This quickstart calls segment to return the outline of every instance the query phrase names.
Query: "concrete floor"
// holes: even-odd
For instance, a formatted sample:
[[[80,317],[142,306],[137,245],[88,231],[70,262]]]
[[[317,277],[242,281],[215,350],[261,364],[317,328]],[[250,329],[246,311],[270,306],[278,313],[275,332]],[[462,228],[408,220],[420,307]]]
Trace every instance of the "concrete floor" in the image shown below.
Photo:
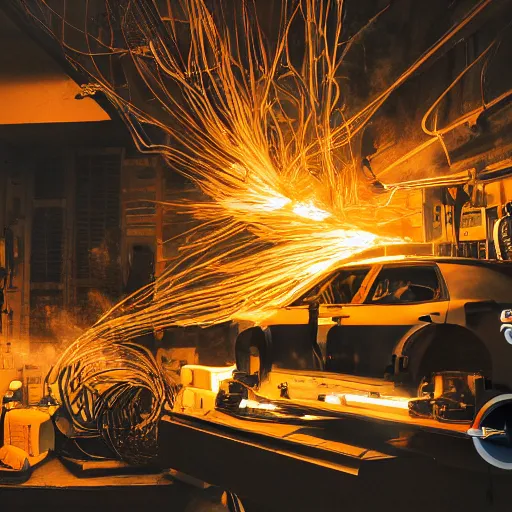
[[[51,459],[35,469],[30,479],[22,485],[0,485],[0,510],[21,512],[42,511],[74,511],[126,511],[137,510],[146,512],[160,510],[182,512],[225,512],[226,508],[220,504],[221,491],[214,488],[202,490],[169,478],[162,474],[110,476],[106,477],[79,478],[66,469],[58,459]]]
[[[220,504],[221,492],[217,487],[201,490],[184,483],[170,479],[162,474],[144,475],[131,475],[108,477],[78,478],[71,473],[57,460],[53,458],[35,470],[30,480],[20,485],[0,486],[0,511],[18,512],[47,511],[79,512],[83,511],[102,512],[134,511],[197,512],[225,512],[226,508]],[[487,478],[461,470],[447,473],[435,471],[410,472],[407,477],[394,483],[392,493],[385,474],[374,474],[366,488],[362,489],[356,502],[348,502],[345,498],[348,490],[341,488],[316,488],[312,482],[298,482],[293,474],[287,475],[282,482],[291,493],[297,485],[305,486],[313,494],[320,492],[331,492],[338,496],[341,510],[349,512],[373,512],[378,510],[455,512],[461,510],[468,512],[501,512],[509,509],[509,481],[493,480],[490,473]],[[275,512],[267,505],[247,508],[247,512]],[[264,489],[260,489],[262,495],[266,494]]]

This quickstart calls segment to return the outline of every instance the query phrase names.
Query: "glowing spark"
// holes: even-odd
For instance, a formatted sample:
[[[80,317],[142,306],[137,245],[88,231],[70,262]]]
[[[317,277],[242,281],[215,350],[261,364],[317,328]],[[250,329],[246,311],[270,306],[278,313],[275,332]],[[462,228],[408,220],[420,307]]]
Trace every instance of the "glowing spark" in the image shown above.
[[[271,197],[264,203],[262,207],[264,210],[271,211],[282,209],[285,206],[291,202],[291,200],[283,196],[274,196],[276,197]]]
[[[173,326],[208,325],[265,312],[288,302],[308,287],[323,271],[369,248],[401,241],[396,237],[384,235],[376,223],[398,218],[403,209],[388,207],[389,198],[370,193],[359,180],[352,142],[391,93],[491,2],[483,0],[384,91],[353,115],[344,118],[348,97],[337,78],[340,65],[359,33],[345,41],[343,2],[310,0],[284,1],[279,35],[273,45],[264,35],[254,1],[216,2],[210,11],[205,0],[176,0],[164,18],[153,1],[117,2],[105,0],[104,26],[88,28],[89,16],[83,25],[75,26],[67,16],[66,3],[18,0],[31,20],[44,27],[60,40],[68,61],[95,83],[122,115],[140,151],[163,155],[171,167],[193,180],[204,199],[166,203],[166,208],[193,216],[201,225],[184,234],[178,256],[157,280],[115,306],[64,352],[51,377],[57,381],[78,435],[88,435],[98,427],[98,410],[107,413],[116,399],[120,412],[126,400],[134,404],[139,395],[126,397],[132,388],[150,390],[153,397],[149,425],[156,417],[165,397],[172,402],[172,390],[153,358],[129,344],[134,337]],[[303,56],[299,60],[287,36],[293,27],[304,32]],[[74,408],[92,401],[96,412],[92,422]],[[100,358],[108,359],[106,369],[97,365]],[[96,397],[89,388],[106,390]],[[362,30],[377,21],[380,12]],[[231,31],[225,16],[231,17]]]
[[[240,410],[241,409],[245,409],[246,408],[253,409],[268,410],[272,411],[277,409],[277,405],[270,403],[263,403],[252,400],[246,399],[242,399],[239,405]]]
[[[299,203],[293,207],[293,212],[298,215],[298,216],[317,221],[322,221],[331,216],[331,214],[325,211],[318,208],[310,201],[309,203]]]

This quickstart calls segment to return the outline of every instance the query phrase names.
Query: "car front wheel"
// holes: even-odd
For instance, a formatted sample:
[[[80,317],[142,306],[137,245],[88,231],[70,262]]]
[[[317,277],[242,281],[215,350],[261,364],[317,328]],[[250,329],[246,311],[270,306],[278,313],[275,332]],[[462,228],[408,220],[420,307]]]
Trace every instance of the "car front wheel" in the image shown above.
[[[492,379],[492,366],[491,355],[484,342],[477,337],[474,333],[462,327],[454,325],[442,325],[424,332],[418,332],[418,338],[414,340],[406,354],[409,362],[408,370],[411,384],[415,387],[425,378],[429,378],[434,373],[449,371],[474,372],[480,373],[488,379]]]

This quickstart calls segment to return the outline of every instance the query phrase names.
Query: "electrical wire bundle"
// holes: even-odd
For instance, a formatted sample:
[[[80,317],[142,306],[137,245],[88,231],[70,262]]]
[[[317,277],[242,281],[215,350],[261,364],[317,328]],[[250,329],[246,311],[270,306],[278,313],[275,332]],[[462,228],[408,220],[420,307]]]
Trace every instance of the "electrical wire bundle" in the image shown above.
[[[59,397],[72,423],[68,435],[75,440],[101,437],[110,449],[118,458],[135,465],[149,464],[157,453],[158,423],[163,405],[167,402],[172,405],[174,399],[176,387],[162,370],[150,351],[135,343],[114,344],[98,341],[80,350],[80,354],[61,359],[58,367],[54,368],[49,375],[49,386],[57,385]]]
[[[175,326],[210,325],[250,316],[259,318],[299,296],[323,271],[368,249],[401,242],[404,215],[421,215],[421,203],[412,208],[399,191],[413,185],[379,188],[369,174],[361,180],[356,153],[365,128],[393,93],[460,36],[462,30],[492,4],[491,0],[479,1],[397,76],[370,97],[354,99],[354,93],[342,78],[346,57],[392,8],[385,7],[352,28],[346,24],[345,1],[283,0],[281,8],[263,12],[269,1],[181,0],[166,3],[153,0],[64,0],[60,2],[15,0],[20,15],[33,30],[40,30],[61,46],[63,57],[92,95],[98,93],[118,110],[141,153],[161,155],[173,170],[189,178],[201,193],[199,200],[160,201],[162,209],[192,218],[197,224],[171,241],[178,249],[156,281],[112,309],[81,337],[77,346],[94,339],[129,339]],[[428,144],[439,144],[439,137],[424,123],[431,137]]]

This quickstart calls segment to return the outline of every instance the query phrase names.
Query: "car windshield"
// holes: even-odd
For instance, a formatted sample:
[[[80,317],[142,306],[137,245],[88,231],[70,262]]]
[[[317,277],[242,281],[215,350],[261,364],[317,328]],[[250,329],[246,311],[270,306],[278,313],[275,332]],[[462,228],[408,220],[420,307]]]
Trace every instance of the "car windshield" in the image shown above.
[[[314,301],[318,301],[321,304],[346,304],[351,303],[369,271],[370,267],[356,269],[338,270],[332,273],[326,278],[293,303],[292,306],[304,305],[309,304]]]

